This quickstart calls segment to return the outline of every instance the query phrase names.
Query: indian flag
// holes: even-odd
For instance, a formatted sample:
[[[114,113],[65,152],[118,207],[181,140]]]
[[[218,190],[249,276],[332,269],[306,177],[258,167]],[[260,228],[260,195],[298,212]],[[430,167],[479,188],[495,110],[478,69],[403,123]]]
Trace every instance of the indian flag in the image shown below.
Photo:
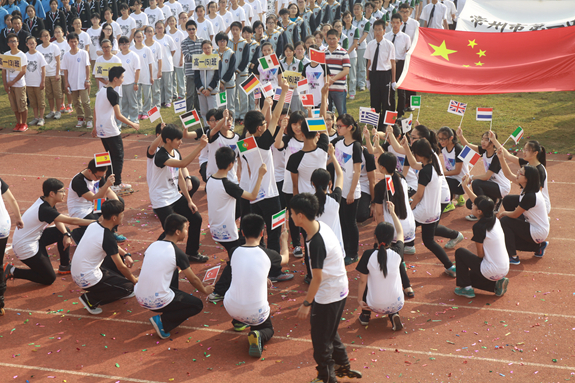
[[[102,153],[98,153],[94,154],[95,165],[96,167],[109,166],[111,165],[111,160],[109,152],[104,152]]]
[[[524,132],[524,131],[521,127],[518,127],[510,136],[515,142],[516,145],[523,136]]]
[[[277,213],[272,216],[272,230],[274,230],[286,222],[286,209],[283,209],[283,210]]]
[[[180,115],[180,120],[181,118],[182,123],[186,129],[196,124],[200,123],[200,119],[198,114],[195,110],[195,109],[191,111]]]
[[[270,55],[262,57],[263,58],[258,59],[260,64],[261,65],[263,70],[267,70],[279,67],[280,63],[275,53]]]
[[[237,146],[240,153],[244,153],[250,150],[255,149],[258,147],[254,137],[253,136],[242,140],[238,141]]]

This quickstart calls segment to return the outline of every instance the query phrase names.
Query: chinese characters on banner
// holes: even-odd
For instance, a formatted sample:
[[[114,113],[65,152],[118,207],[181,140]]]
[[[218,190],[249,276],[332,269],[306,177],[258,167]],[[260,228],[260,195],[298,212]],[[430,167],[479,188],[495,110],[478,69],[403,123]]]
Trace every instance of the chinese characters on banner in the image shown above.
[[[193,55],[192,62],[193,60],[192,67],[195,70],[218,70],[220,58],[218,54],[204,55],[206,54],[197,54]]]

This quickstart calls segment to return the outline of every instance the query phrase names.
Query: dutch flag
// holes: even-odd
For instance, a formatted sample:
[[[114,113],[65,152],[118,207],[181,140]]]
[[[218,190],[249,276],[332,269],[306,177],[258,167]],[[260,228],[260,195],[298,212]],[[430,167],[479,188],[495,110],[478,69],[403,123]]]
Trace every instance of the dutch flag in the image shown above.
[[[479,121],[492,121],[493,108],[477,108],[476,115],[476,120]]]

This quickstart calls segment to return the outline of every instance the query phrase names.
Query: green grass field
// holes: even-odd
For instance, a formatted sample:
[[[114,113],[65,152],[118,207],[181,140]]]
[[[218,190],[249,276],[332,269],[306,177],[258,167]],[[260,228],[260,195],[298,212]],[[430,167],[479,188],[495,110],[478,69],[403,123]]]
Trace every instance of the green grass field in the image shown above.
[[[499,134],[500,140],[504,140],[518,126],[524,128],[526,139],[535,139],[545,146],[547,152],[568,153],[575,153],[575,92],[555,92],[553,93],[530,93],[477,96],[422,94],[422,105],[419,121],[428,127],[436,130],[443,126],[456,128],[460,121],[460,117],[446,112],[450,99],[468,103],[468,109],[462,125],[466,137],[473,142],[478,142],[482,132],[489,129],[489,123],[475,121],[475,107],[494,107],[493,130]],[[31,129],[52,130],[78,130],[87,131],[87,129],[75,129],[76,119],[75,112],[70,115],[63,115],[61,119],[47,121],[45,127],[30,127]],[[10,108],[7,94],[2,90],[0,96],[0,128],[11,131],[14,126],[15,118]],[[359,106],[369,106],[369,91],[358,92],[354,101],[348,100],[348,112],[357,118]],[[165,123],[175,123],[179,121],[172,109],[163,108],[161,112]],[[142,121],[140,133],[148,134],[152,132],[153,126],[149,121]],[[92,108],[96,88],[92,86]],[[29,108],[29,121],[33,120],[33,111]],[[417,109],[413,117],[417,119]],[[124,132],[134,132],[131,128]],[[508,148],[512,145],[507,143]]]

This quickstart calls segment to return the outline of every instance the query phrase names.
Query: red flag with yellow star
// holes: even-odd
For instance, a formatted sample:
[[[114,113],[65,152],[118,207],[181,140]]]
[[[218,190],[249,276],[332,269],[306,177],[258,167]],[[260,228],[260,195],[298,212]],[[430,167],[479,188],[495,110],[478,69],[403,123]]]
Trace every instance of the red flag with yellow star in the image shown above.
[[[397,85],[402,89],[430,93],[473,95],[522,92],[571,91],[575,90],[575,26],[555,29],[516,33],[483,33],[420,28],[407,55],[403,73]]]

